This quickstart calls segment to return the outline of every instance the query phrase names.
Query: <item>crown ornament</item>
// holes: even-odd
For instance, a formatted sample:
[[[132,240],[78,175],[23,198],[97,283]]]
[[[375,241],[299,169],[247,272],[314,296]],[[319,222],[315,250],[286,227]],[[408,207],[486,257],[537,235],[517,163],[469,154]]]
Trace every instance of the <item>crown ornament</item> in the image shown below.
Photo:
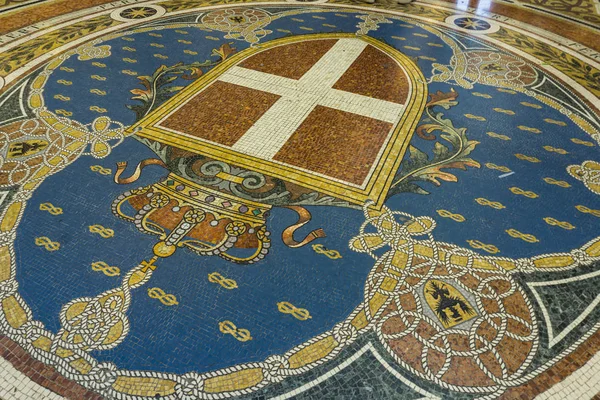
[[[112,205],[113,215],[132,223],[142,233],[157,236],[160,241],[153,247],[154,255],[162,258],[169,257],[179,248],[185,248],[201,256],[217,256],[237,264],[253,264],[265,258],[271,246],[271,233],[267,230],[266,221],[272,207],[271,205],[245,199],[198,184],[173,173],[169,173],[166,177],[151,185],[128,190],[116,198]],[[313,230],[301,242],[293,239],[294,231],[309,222],[312,216],[305,208],[298,206],[285,206],[299,213],[299,222],[283,230],[282,241],[290,247],[301,247],[315,239],[326,236],[322,229]],[[133,174],[127,178],[121,177],[127,165],[126,161],[118,163],[114,181],[120,185],[135,182],[140,176],[143,168],[149,165],[159,165],[166,168],[165,164],[159,159],[147,159],[138,164]]]

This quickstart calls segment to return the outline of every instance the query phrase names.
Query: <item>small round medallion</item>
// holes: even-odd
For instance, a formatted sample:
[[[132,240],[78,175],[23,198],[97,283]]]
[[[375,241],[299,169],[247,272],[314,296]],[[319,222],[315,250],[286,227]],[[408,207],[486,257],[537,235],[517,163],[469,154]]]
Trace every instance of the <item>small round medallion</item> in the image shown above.
[[[110,14],[112,19],[123,22],[142,21],[157,18],[165,14],[166,11],[163,7],[155,5],[145,5],[143,6],[129,6],[120,8],[115,10]]]

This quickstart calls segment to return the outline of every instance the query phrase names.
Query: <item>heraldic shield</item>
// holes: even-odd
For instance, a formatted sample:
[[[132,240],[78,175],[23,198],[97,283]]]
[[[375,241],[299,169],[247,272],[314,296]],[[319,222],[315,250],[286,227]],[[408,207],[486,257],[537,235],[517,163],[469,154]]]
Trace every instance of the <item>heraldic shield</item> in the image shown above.
[[[303,205],[326,205],[360,207],[368,200],[380,209],[426,103],[427,91],[424,77],[411,59],[397,50],[373,38],[348,34],[319,34],[278,39],[242,51],[231,56],[142,118],[129,129],[162,158],[143,161],[130,178],[121,178],[127,163],[119,163],[115,179],[118,184],[136,181],[145,165],[159,164],[171,171],[167,177],[154,185],[126,192],[115,201],[113,211],[117,216],[132,221],[140,231],[158,236],[161,240],[155,248],[155,257],[170,256],[179,247],[186,247],[201,255],[217,255],[236,263],[254,263],[265,257],[271,244],[266,224],[270,209],[275,206],[291,208],[298,213],[299,221],[283,232],[282,239],[289,247],[300,247],[326,234],[322,229],[313,230],[302,240],[295,240],[292,233],[312,217]],[[126,202],[136,213],[131,216],[123,209]],[[360,78],[365,72],[375,78],[366,82]],[[234,49],[228,46],[224,51],[234,53]]]

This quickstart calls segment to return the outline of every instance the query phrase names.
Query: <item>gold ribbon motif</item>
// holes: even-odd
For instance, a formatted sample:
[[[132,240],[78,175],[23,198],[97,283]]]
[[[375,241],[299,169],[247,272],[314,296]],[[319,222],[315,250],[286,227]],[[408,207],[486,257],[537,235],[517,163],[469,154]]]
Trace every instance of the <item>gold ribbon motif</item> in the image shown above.
[[[311,231],[304,239],[299,242],[294,239],[293,235],[295,231],[306,224],[311,220],[311,213],[303,207],[299,206],[284,206],[296,212],[299,218],[297,223],[290,226],[283,231],[282,236],[282,240],[288,247],[295,248],[301,247],[309,243],[318,238],[326,237],[325,232],[321,228]]]
[[[160,159],[153,158],[143,160],[137,165],[135,170],[133,174],[128,178],[121,178],[121,176],[128,164],[127,162],[117,162],[117,169],[114,176],[114,182],[118,184],[128,184],[137,181],[139,178],[143,169],[149,165],[159,165],[166,169],[166,164]]]

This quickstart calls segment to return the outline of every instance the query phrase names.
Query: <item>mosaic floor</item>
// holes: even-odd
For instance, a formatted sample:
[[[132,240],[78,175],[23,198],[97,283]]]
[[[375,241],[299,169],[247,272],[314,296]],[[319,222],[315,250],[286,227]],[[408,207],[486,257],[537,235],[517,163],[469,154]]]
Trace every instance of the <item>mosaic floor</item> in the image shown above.
[[[596,0],[419,1],[408,4],[368,3],[346,0],[228,1],[210,0],[0,1],[0,399],[117,399],[121,400],[268,399],[592,399],[600,390],[600,3]]]

